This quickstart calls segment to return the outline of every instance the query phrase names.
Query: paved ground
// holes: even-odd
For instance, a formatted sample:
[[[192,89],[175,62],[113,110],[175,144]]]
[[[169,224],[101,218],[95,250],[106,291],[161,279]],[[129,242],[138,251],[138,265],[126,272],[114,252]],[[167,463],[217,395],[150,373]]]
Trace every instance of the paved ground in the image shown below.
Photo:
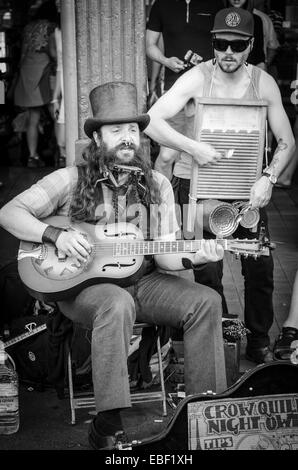
[[[87,427],[92,416],[88,410],[79,410],[77,423],[74,427],[70,423],[70,413],[68,399],[58,400],[55,390],[49,389],[44,392],[39,392],[22,385],[20,389],[20,428],[17,434],[9,436],[0,436],[0,450],[55,450],[89,450],[87,439]],[[291,190],[283,190],[275,189],[272,200],[268,208],[272,241],[277,242],[277,247],[274,252],[275,268],[275,291],[274,295],[275,321],[270,333],[272,342],[278,333],[288,311],[293,280],[298,265],[297,258],[297,241],[298,187],[297,180]],[[134,412],[126,415],[125,420],[130,437],[138,439],[154,435],[163,429],[169,418],[173,413],[172,409],[168,407],[169,415],[167,419],[162,417],[160,403],[134,405]],[[31,170],[21,167],[0,167],[0,180],[4,182],[4,186],[0,191],[0,206],[52,169],[40,170]],[[237,314],[243,319],[243,280],[240,270],[240,262],[234,259],[231,254],[226,254],[226,259],[224,273],[224,282],[225,292],[230,311]],[[17,255],[18,242],[6,232],[0,229],[0,267]],[[244,342],[241,348],[241,373],[256,366],[244,359]]]

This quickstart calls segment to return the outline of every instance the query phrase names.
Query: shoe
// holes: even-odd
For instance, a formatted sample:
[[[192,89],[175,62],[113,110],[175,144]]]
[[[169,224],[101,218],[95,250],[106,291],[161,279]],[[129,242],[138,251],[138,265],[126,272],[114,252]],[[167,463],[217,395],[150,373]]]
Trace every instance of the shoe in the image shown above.
[[[274,357],[272,352],[267,345],[266,347],[254,348],[249,349],[248,347],[246,350],[246,358],[252,362],[254,362],[258,364],[266,363],[270,362],[274,360]]]
[[[129,442],[127,436],[123,430],[119,430],[113,435],[103,435],[99,434],[95,427],[94,421],[92,421],[89,428],[88,439],[90,445],[93,449],[98,450],[119,450],[129,447]]]
[[[28,160],[27,167],[30,168],[38,168],[45,167],[45,162],[41,160],[39,156],[35,155],[37,156],[31,157],[29,157]]]
[[[273,352],[275,360],[289,360],[292,354],[296,347],[298,347],[298,329],[290,327],[283,327],[281,332],[274,344]],[[293,343],[297,342],[296,344]]]

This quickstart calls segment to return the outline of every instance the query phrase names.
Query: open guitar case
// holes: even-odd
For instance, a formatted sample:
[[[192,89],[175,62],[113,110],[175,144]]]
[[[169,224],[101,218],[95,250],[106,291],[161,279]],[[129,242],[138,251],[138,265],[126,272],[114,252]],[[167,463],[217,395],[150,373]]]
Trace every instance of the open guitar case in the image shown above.
[[[244,373],[242,377],[234,384],[222,393],[216,394],[200,394],[188,396],[179,403],[172,418],[169,422],[165,430],[156,437],[144,440],[132,445],[132,451],[133,449],[151,452],[160,451],[164,452],[169,451],[190,450],[189,443],[189,413],[188,408],[189,404],[200,404],[200,402],[216,401],[219,404],[228,402],[231,398],[231,402],[238,402],[232,399],[247,399],[248,403],[252,397],[260,397],[254,403],[276,400],[287,401],[288,405],[293,402],[294,413],[291,411],[288,422],[291,426],[290,433],[298,448],[298,365],[293,364],[289,361],[277,361],[266,364],[258,365],[255,368]],[[215,438],[221,437],[219,433]],[[262,434],[267,433],[263,429]],[[239,400],[245,403],[246,400]]]

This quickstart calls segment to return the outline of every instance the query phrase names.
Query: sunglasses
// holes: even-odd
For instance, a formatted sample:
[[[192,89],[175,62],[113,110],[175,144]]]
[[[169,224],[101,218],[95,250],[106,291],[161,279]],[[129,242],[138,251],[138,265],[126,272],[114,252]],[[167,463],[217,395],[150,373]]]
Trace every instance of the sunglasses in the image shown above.
[[[213,40],[213,48],[220,52],[224,52],[228,49],[229,45],[232,51],[232,52],[237,53],[244,52],[242,51],[246,50],[250,43],[250,39],[246,40],[235,40],[229,41],[225,39],[222,39],[216,38],[214,39]]]

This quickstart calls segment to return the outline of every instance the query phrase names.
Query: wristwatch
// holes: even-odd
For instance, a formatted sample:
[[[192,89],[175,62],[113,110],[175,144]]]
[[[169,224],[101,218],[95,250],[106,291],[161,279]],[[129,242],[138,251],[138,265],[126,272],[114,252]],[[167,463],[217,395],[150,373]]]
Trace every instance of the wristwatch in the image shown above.
[[[264,176],[268,177],[269,181],[274,185],[275,185],[277,181],[277,177],[274,175],[268,172],[264,172],[263,171],[262,176]]]

